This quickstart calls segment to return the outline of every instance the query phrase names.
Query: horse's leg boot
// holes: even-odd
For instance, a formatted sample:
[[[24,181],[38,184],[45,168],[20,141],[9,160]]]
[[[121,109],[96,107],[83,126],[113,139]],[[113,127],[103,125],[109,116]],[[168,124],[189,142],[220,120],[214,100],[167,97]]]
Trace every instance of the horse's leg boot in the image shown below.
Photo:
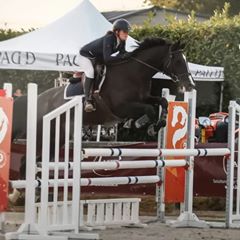
[[[94,80],[95,79],[91,78],[86,77],[85,79],[84,88],[85,97],[84,110],[87,112],[91,112],[96,110],[92,102],[92,98],[90,94],[93,84]]]
[[[146,125],[150,120],[150,119],[146,113],[145,115],[144,115],[135,121],[135,126],[136,128],[140,128]]]

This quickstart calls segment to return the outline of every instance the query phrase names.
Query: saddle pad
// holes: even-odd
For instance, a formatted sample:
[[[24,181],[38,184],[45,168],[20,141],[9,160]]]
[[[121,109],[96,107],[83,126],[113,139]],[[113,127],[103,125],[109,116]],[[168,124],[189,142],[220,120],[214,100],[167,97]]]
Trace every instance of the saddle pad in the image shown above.
[[[84,94],[83,87],[81,82],[77,82],[79,83],[69,83],[65,86],[64,93],[64,99],[67,100],[71,99],[75,96],[83,95]]]

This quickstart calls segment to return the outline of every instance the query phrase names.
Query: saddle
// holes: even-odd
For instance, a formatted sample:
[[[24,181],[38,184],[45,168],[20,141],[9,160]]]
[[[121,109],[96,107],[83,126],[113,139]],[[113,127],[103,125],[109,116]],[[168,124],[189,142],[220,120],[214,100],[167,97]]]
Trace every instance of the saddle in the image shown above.
[[[104,81],[105,77],[106,70],[106,66],[104,64],[98,63],[97,63],[93,60],[90,61],[92,62],[94,69],[94,73],[95,79],[94,81],[93,92],[99,92],[102,85]],[[69,80],[70,84],[75,84],[80,83],[78,82],[82,80],[77,79],[71,79]],[[85,79],[81,79],[83,80]]]
[[[106,67],[104,64],[95,64],[94,67],[95,80],[94,81],[93,90],[92,88],[93,95],[98,95],[100,91],[102,86],[105,79]],[[64,94],[64,99],[70,99],[75,96],[84,94],[83,81],[85,79],[80,80],[78,79],[74,81],[72,80],[68,82],[70,83],[66,86]],[[86,77],[84,76],[84,74],[82,78]]]

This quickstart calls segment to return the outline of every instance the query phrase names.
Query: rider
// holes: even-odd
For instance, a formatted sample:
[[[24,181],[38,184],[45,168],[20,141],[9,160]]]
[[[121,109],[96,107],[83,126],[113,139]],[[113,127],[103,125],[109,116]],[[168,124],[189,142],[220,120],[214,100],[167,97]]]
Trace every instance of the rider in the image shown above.
[[[80,55],[84,57],[82,60],[82,65],[85,66],[85,76],[86,76],[84,85],[85,99],[85,108],[84,108],[86,112],[91,112],[95,110],[90,92],[94,81],[94,68],[93,63],[98,62],[108,65],[127,58],[130,54],[125,50],[125,46],[129,31],[130,31],[130,25],[128,21],[124,19],[119,19],[114,22],[112,31],[108,31],[104,36],[89,43],[81,48]],[[112,53],[120,52],[116,56],[112,56]]]

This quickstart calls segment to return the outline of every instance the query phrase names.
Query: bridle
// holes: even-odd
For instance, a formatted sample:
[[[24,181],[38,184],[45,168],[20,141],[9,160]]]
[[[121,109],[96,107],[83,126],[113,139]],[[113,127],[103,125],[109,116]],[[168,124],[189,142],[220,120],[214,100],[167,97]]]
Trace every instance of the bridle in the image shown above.
[[[158,72],[161,72],[170,77],[172,81],[176,83],[180,81],[179,78],[180,77],[184,76],[189,77],[189,76],[192,77],[192,76],[189,70],[188,71],[187,73],[183,73],[177,74],[174,73],[172,64],[171,63],[174,55],[180,52],[182,52],[182,50],[171,51],[171,49],[170,48],[170,53],[166,63],[163,66],[163,70],[160,70],[160,69],[145,62],[139,59],[134,57],[129,57],[132,59],[154,70]],[[173,70],[168,72],[167,69],[169,69],[170,65],[172,69],[170,70]]]

